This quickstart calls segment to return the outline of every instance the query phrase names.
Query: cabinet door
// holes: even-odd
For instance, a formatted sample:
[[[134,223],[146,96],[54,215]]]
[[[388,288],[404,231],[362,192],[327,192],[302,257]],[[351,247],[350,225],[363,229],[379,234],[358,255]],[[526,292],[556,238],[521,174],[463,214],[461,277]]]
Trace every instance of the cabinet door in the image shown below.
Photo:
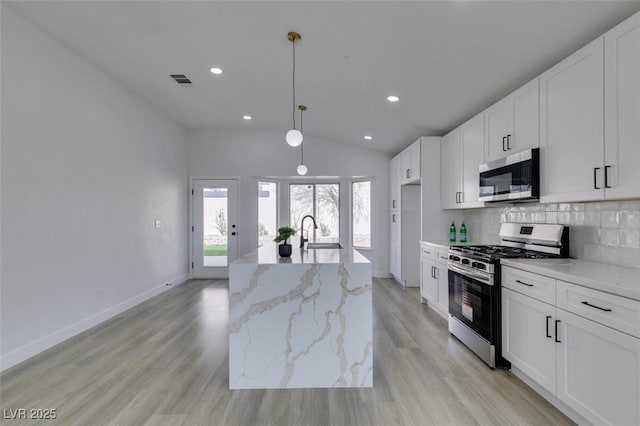
[[[418,181],[421,177],[421,141],[420,139],[415,142],[409,147],[410,157],[410,179],[413,181]]]
[[[449,301],[448,278],[448,271],[446,267],[441,265],[435,264],[434,269],[437,285],[437,303],[441,311],[446,318],[449,308]]]
[[[507,150],[509,154],[539,147],[540,142],[539,133],[539,80],[535,79],[514,92],[512,96],[513,118],[511,131],[508,135],[506,143]]]
[[[401,263],[400,236],[401,238],[400,229],[401,231],[400,222],[400,213],[396,211],[392,211],[390,214],[390,272],[395,279],[401,282]]]
[[[389,178],[390,184],[390,210],[400,210],[400,188],[401,160],[401,156],[395,156],[390,162]]]
[[[506,288],[502,288],[502,356],[551,393],[556,393],[556,344],[554,340],[554,327],[555,307],[523,295]]]
[[[559,309],[556,312],[560,321],[558,352],[557,397],[594,424],[640,425],[640,406],[639,402],[640,380],[640,339],[628,335]]]
[[[541,202],[556,202],[581,201],[602,199],[604,195],[603,163],[604,143],[603,139],[604,125],[604,110],[603,37],[600,37],[546,72],[540,77],[541,145],[540,166]]]
[[[605,34],[605,162],[607,177],[605,197],[615,199],[640,197],[640,37],[640,14],[636,14]]]
[[[441,142],[441,154],[442,158],[441,165],[441,200],[443,209],[453,209],[459,207],[458,200],[460,195],[461,167],[460,169],[461,162],[460,157],[461,153],[459,137],[459,128],[444,136]]]
[[[421,260],[421,296],[429,303],[437,303],[437,281],[434,277],[434,269],[435,265],[433,261],[423,258]]]
[[[511,125],[513,113],[511,98],[507,97],[490,107],[485,111],[486,130],[485,161],[488,162],[501,158],[507,155],[506,139],[507,135],[511,133]]]
[[[481,207],[485,204],[478,201],[479,193],[479,165],[483,163],[485,146],[484,139],[485,135],[484,128],[484,113],[480,113],[460,127],[460,138],[462,166],[462,192],[458,199],[465,208],[472,207]]]

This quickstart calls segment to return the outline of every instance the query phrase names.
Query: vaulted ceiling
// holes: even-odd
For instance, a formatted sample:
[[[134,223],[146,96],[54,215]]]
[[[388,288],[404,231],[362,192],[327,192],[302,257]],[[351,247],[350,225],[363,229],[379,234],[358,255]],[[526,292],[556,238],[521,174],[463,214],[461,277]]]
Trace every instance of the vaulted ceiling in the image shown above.
[[[292,47],[286,36],[288,31],[298,31],[303,37],[296,45],[297,101],[310,107],[304,117],[304,132],[318,138],[359,145],[396,153],[421,135],[440,135],[452,129],[640,9],[640,1],[455,1],[321,1],[255,1],[41,1],[5,2],[9,7],[146,99],[188,128],[227,128],[282,129],[283,133],[291,126],[292,102]],[[194,85],[181,88],[168,75],[185,73]],[[208,71],[211,66],[220,66],[224,74],[216,76]],[[401,100],[392,104],[385,99],[393,93]],[[363,135],[372,135],[373,141],[364,141]],[[251,121],[242,120],[242,115],[252,115]]]

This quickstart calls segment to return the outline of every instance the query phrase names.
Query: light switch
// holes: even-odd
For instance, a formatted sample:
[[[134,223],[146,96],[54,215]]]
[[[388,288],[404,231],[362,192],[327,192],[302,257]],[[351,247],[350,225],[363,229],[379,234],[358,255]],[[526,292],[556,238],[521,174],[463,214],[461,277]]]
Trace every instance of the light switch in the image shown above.
[[[155,219],[155,223],[154,224],[155,228],[160,228],[162,227],[162,223],[160,219]]]

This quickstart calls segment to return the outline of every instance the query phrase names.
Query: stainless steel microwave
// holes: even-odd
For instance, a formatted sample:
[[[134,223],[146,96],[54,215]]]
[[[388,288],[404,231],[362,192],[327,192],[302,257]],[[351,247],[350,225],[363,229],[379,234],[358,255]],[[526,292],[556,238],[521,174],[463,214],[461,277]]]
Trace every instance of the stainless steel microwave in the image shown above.
[[[479,201],[489,202],[504,201],[536,201],[539,197],[539,148],[534,148],[508,156],[492,162],[479,165]]]

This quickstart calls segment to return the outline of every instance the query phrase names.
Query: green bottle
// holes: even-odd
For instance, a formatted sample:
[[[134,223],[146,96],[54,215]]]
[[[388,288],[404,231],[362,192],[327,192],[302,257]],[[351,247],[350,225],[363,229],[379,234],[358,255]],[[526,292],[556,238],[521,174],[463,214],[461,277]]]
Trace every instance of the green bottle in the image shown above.
[[[449,238],[450,242],[456,242],[456,229],[455,224],[453,221],[452,223],[449,230],[450,234]]]
[[[467,230],[465,225],[464,222],[463,222],[460,228],[460,242],[462,243],[466,243],[467,241]]]

